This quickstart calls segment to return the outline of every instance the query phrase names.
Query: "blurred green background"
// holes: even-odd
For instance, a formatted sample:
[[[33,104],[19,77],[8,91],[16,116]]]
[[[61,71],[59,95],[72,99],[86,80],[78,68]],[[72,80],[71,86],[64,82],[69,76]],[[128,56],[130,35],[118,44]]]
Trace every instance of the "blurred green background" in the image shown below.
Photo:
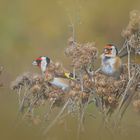
[[[0,82],[3,81],[4,87],[0,89],[0,140],[17,140],[15,139],[24,140],[43,140],[47,139],[52,140],[59,140],[76,139],[76,125],[75,120],[69,119],[71,120],[69,125],[70,129],[69,132],[64,131],[64,126],[61,130],[59,125],[50,134],[48,137],[43,137],[41,133],[41,128],[38,126],[31,126],[26,122],[16,125],[16,120],[18,108],[17,97],[9,88],[10,86],[10,82],[16,78],[20,74],[27,71],[36,71],[36,69],[31,67],[31,63],[33,59],[41,55],[46,55],[55,61],[61,61],[65,67],[69,68],[68,59],[64,54],[64,49],[67,45],[67,39],[72,35],[72,31],[70,27],[71,21],[75,26],[77,42],[95,42],[100,52],[104,44],[112,42],[119,47],[123,44],[123,40],[121,36],[121,31],[127,26],[129,19],[129,12],[135,9],[140,10],[140,0],[67,0],[0,0],[0,65],[4,65],[4,72],[0,78]],[[116,131],[116,136],[112,136],[111,133],[100,128],[101,119],[99,114],[98,120],[91,119],[87,120],[86,126],[87,130],[81,139],[98,139],[102,140],[117,139],[137,140],[140,139],[140,135],[139,131],[140,127],[140,116],[136,114],[130,109],[128,113],[125,115],[123,132],[121,136]]]

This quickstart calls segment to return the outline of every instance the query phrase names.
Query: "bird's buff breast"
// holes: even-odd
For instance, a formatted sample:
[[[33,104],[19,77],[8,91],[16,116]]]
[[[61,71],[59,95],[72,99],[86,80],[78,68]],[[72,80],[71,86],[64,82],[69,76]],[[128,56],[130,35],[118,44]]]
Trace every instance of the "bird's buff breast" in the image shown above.
[[[115,71],[114,65],[115,63],[115,59],[113,58],[107,58],[109,59],[103,58],[102,61],[102,68],[101,69],[104,73],[112,75],[110,74],[113,74]]]

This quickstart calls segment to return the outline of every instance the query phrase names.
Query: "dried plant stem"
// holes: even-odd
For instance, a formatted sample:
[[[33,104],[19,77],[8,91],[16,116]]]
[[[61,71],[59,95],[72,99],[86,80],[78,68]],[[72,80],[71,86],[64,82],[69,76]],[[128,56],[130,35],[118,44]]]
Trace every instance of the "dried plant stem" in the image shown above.
[[[123,45],[119,51],[118,54],[120,54],[126,47],[127,40],[126,39]]]
[[[22,98],[22,102],[20,98],[19,101],[20,99],[19,103],[20,102],[19,108],[19,112],[22,112],[23,111],[23,107],[24,105],[25,99],[27,99],[30,94],[29,94],[28,90],[28,86],[26,85],[25,84],[25,89],[23,97]],[[19,89],[19,97],[21,97],[20,94],[21,96],[21,91]]]
[[[120,110],[123,104],[127,94],[128,94],[128,92],[133,83],[133,81],[135,78],[135,73],[132,78],[131,76],[131,78],[128,82],[125,90],[123,94],[123,96],[119,104],[118,109],[119,110]]]
[[[84,91],[83,78],[83,72],[81,70],[80,75],[80,79],[81,87],[81,91]]]
[[[39,96],[34,98],[30,104],[30,105],[27,110],[22,119],[24,119],[28,113],[33,111],[34,108],[33,107],[35,104],[40,98],[44,93],[40,93],[40,95]]]
[[[138,79],[140,78],[140,74],[139,71],[136,71],[129,81],[125,90],[122,98],[119,104],[118,108],[116,112],[118,117],[117,116],[117,120],[115,124],[117,124],[114,126],[118,126],[118,125],[123,117],[124,113],[125,113],[127,108],[128,108],[129,105],[132,100],[132,99],[136,92],[135,91],[137,84],[137,79]]]
[[[128,58],[128,76],[130,81],[131,75],[130,68],[131,60],[130,51],[131,53],[131,48],[129,46],[128,41],[126,45],[127,45]]]
[[[73,47],[76,47],[77,43],[76,45],[76,33],[75,28],[74,21],[72,21],[72,19],[69,15],[70,25],[71,30],[72,28],[72,33],[73,43]]]
[[[29,107],[29,111],[27,112],[30,112],[37,101],[41,98],[44,93],[43,92],[39,94],[40,95],[34,98],[36,99],[33,99],[33,100]]]
[[[78,125],[77,138],[78,140],[80,136],[80,132],[83,131],[84,131],[84,123],[83,125],[84,121],[84,117],[85,111],[87,107],[87,105],[83,105],[85,106],[83,108],[78,111],[80,111],[78,117],[79,122]]]
[[[17,94],[18,94],[18,98],[19,106],[20,106],[22,98],[21,100],[21,91],[22,87],[20,85],[20,87]]]
[[[78,118],[79,122],[78,125],[77,138],[78,140],[80,137],[80,135],[81,129],[83,133],[84,129],[84,123],[85,113],[89,104],[91,103],[91,96],[93,95],[91,95],[86,103],[81,105],[81,107],[79,111]],[[93,116],[92,115],[92,117],[93,117]],[[95,117],[94,116],[94,118],[95,118]]]
[[[120,115],[120,119],[122,119],[123,116],[130,103],[132,100],[132,99],[136,93],[135,90],[137,85],[137,81],[138,82],[136,78],[138,78],[139,80],[140,76],[139,72],[137,72],[134,80],[136,81],[133,83],[132,82],[133,86],[133,87],[129,89],[130,91],[129,97],[128,98],[126,102]]]
[[[49,111],[48,109],[47,113],[45,113],[45,119],[48,118],[49,114],[52,112],[52,108],[56,100],[57,99],[53,99],[53,100],[50,105],[49,107]]]
[[[98,68],[94,73],[94,74],[98,73],[101,69],[102,68]]]
[[[68,99],[61,110],[51,124],[45,129],[43,134],[45,135],[57,122],[60,117],[63,113],[68,105],[70,101],[70,99]]]

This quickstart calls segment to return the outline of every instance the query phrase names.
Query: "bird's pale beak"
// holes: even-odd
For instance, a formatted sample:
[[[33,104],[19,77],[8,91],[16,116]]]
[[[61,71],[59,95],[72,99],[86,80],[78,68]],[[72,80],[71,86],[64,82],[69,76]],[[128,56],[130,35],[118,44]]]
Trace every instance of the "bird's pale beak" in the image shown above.
[[[34,62],[33,60],[32,65],[37,66],[37,62],[35,60]]]

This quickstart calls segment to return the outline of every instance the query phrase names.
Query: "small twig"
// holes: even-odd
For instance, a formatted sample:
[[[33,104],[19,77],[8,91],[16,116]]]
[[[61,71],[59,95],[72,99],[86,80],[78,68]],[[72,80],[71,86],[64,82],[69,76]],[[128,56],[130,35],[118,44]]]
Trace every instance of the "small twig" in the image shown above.
[[[100,66],[94,73],[94,74],[98,73],[101,69]]]

